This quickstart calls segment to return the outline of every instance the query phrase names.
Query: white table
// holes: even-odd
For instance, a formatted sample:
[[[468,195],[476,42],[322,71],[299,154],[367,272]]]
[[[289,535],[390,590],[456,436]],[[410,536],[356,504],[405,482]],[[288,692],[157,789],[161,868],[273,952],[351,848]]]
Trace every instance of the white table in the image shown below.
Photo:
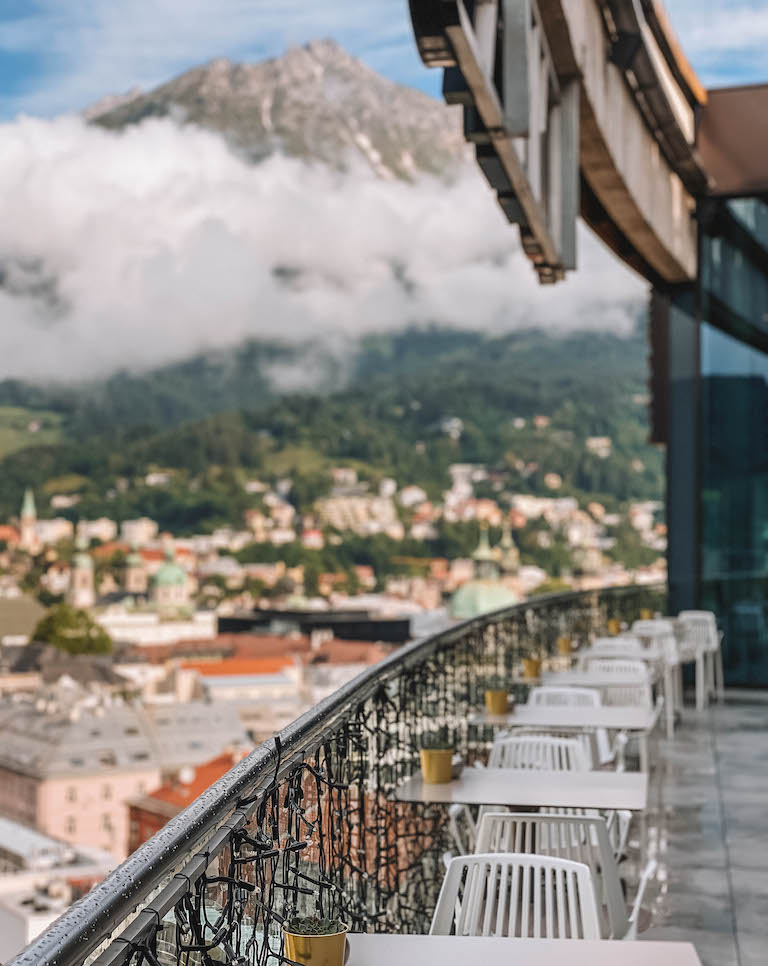
[[[648,732],[653,729],[657,715],[653,709],[630,706],[573,707],[533,705],[517,705],[505,714],[492,715],[483,710],[469,715],[470,723],[512,727],[519,726],[579,731],[602,728],[613,730]]]
[[[653,642],[650,646],[639,648],[635,651],[628,652],[619,650],[586,648],[578,652],[578,660],[607,658],[605,659],[617,659],[640,660],[647,664],[652,681],[657,681],[660,677],[664,696],[667,736],[672,737],[674,733],[674,709],[677,702],[676,698],[675,675],[672,667],[667,659],[667,653],[659,642],[660,638],[650,638]],[[579,673],[589,673],[589,671],[579,669]],[[616,685],[624,682],[617,680]]]
[[[371,934],[349,934],[350,954],[348,966],[437,966],[456,964],[463,966],[702,966],[693,944],[676,942],[585,940],[513,939],[509,938]]]
[[[644,772],[589,771],[583,772],[552,772],[528,769],[486,768],[465,768],[459,778],[444,784],[425,784],[420,775],[409,778],[395,790],[395,798],[401,801],[444,804],[491,805],[532,808],[545,807],[644,811],[647,803],[648,775]]]
[[[649,664],[658,664],[665,660],[665,652],[659,647],[653,644],[647,647],[639,647],[635,650],[628,650],[620,648],[583,648],[573,653],[578,663],[586,659],[606,659],[611,660],[615,659],[640,660]]]
[[[598,670],[588,670],[572,669],[563,671],[550,671],[542,673],[542,682],[543,686],[603,688],[628,686],[639,683],[639,678],[637,674],[615,674]],[[649,679],[653,681],[653,672],[649,668]]]
[[[508,727],[527,727],[562,731],[593,732],[599,728],[633,733],[638,738],[641,771],[648,771],[650,766],[648,739],[656,724],[658,712],[655,708],[644,708],[632,706],[620,706],[578,707],[535,705],[517,705],[506,714],[492,715],[484,711],[470,714],[469,723]]]

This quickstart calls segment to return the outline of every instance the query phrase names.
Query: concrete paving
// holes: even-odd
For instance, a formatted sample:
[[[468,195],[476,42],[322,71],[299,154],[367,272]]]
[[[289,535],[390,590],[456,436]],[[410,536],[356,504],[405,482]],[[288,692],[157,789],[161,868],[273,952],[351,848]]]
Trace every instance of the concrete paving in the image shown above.
[[[693,941],[704,966],[766,966],[768,962],[768,694],[728,691],[725,702],[698,713],[687,707],[674,740],[659,739],[648,820],[648,853],[659,860],[657,879],[649,885],[644,902],[651,912],[651,927],[639,938]],[[628,872],[638,861],[636,850],[628,861]]]

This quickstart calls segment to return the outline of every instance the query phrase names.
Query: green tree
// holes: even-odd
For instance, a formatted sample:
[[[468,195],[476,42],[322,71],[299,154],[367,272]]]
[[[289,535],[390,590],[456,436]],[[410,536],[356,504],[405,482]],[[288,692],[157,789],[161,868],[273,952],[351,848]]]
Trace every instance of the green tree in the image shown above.
[[[112,640],[106,631],[85,611],[77,609],[67,604],[59,604],[49,610],[36,626],[31,639],[41,643],[47,643],[71,654],[107,654],[112,652]]]

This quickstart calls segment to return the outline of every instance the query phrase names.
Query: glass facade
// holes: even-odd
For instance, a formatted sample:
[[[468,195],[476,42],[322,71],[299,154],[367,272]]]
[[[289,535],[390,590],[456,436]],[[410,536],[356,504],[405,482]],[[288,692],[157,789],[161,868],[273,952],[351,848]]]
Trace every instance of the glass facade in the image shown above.
[[[697,607],[713,610],[723,631],[726,679],[729,684],[768,685],[768,205],[756,199],[707,201],[700,214],[699,276],[695,292],[673,294],[668,306],[669,388],[668,445],[668,511],[670,534],[670,589],[673,609]]]

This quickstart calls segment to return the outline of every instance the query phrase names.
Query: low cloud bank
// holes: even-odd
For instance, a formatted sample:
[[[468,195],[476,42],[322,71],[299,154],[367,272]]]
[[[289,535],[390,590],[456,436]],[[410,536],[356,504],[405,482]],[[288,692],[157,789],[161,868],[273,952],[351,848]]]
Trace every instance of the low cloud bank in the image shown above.
[[[507,224],[474,165],[450,185],[429,178],[414,184],[378,180],[365,169],[340,173],[277,156],[254,168],[235,156],[217,135],[157,119],[115,134],[88,125],[78,116],[51,120],[24,118],[0,126],[0,193],[5,203],[0,229],[0,377],[71,380],[107,374],[118,368],[145,369],[206,349],[226,347],[249,337],[350,340],[361,333],[431,322],[491,332],[535,324],[555,330],[590,328],[628,331],[645,296],[645,285],[617,262],[585,229],[580,232],[580,269],[564,284],[542,288],[520,250],[516,231]]]

